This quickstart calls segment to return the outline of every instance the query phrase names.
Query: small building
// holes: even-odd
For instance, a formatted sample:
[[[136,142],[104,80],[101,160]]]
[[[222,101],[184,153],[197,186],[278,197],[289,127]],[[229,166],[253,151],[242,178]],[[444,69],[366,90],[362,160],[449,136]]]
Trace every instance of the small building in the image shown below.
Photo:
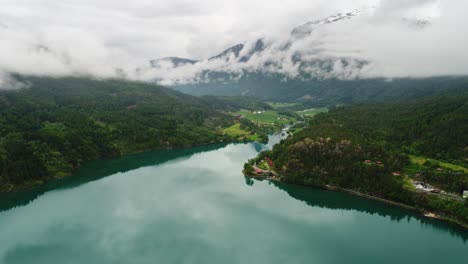
[[[364,163],[367,164],[371,164],[372,162],[372,160],[365,160]]]
[[[257,168],[254,168],[255,173],[256,173],[260,175],[264,174],[263,173],[263,171]]]
[[[395,176],[400,176],[401,174],[401,172],[397,171],[396,171],[391,174]]]
[[[376,161],[377,166],[378,165],[382,165],[382,162],[380,161]]]
[[[463,191],[463,198],[466,199],[468,198],[468,190],[464,190],[466,191]]]
[[[415,188],[423,190],[425,189],[424,185],[420,183],[415,183]]]
[[[413,181],[412,181],[415,188],[421,190],[428,192],[434,190],[435,188],[429,184],[423,182]],[[443,192],[441,191],[439,190],[439,192]]]
[[[273,167],[273,162],[269,157],[265,157],[265,159],[271,167],[272,165]]]

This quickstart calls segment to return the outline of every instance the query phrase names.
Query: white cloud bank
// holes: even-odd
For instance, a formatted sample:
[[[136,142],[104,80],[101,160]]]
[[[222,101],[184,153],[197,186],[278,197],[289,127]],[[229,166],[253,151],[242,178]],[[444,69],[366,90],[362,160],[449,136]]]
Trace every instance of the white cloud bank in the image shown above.
[[[256,71],[280,72],[292,77],[297,77],[299,68],[291,56],[299,53],[308,60],[330,61],[332,71],[324,71],[312,64],[300,70],[324,77],[357,78],[374,77],[421,77],[441,75],[468,75],[468,17],[462,13],[468,9],[468,2],[463,0],[291,0],[286,4],[283,0],[233,1],[205,0],[194,1],[184,0],[162,1],[158,0],[0,0],[0,78],[6,83],[5,73],[12,72],[24,74],[60,76],[69,75],[90,75],[103,78],[120,76],[123,72],[127,78],[148,80],[157,79],[164,83],[201,81],[203,71],[212,70],[233,72]],[[246,63],[203,60],[219,53],[226,48],[241,42],[252,46],[259,37],[271,44],[268,49],[254,56]],[[348,20],[318,27],[306,38],[293,41],[287,52],[282,49],[290,39],[290,31],[296,26],[340,12],[354,9],[362,11],[358,16]],[[184,57],[201,60],[198,64],[175,68],[169,62],[156,69],[145,67],[151,59],[169,56]],[[343,64],[338,58],[346,58],[350,65]],[[423,26],[426,19],[430,19],[430,25]],[[368,61],[366,65],[360,65],[359,61]]]

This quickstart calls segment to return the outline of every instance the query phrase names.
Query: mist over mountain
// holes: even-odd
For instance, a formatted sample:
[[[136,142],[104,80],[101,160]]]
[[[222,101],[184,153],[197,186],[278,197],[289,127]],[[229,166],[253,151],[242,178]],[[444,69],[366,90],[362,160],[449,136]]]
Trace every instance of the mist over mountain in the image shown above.
[[[296,47],[297,43],[308,39],[315,30],[319,30],[325,25],[340,22],[344,20],[351,19],[359,13],[357,10],[350,12],[340,13],[328,17],[303,24],[294,28],[286,38],[279,40],[270,40],[266,38],[261,38],[251,43],[247,42],[237,44],[207,59],[198,61],[186,58],[182,58],[172,57],[152,60],[150,64],[153,69],[159,70],[163,69],[177,71],[182,71],[191,68],[198,68],[200,71],[199,76],[202,80],[195,80],[194,83],[204,82],[206,83],[220,81],[227,81],[240,78],[243,74],[251,72],[262,72],[267,74],[276,73],[281,73],[288,77],[299,77],[304,78],[308,74],[320,78],[328,78],[327,74],[333,75],[332,69],[336,72],[338,67],[351,67],[358,68],[366,65],[366,61],[360,61],[350,58],[313,58],[307,54],[320,53],[320,49],[313,46],[303,50]],[[175,84],[185,84],[185,80],[174,80]],[[163,78],[156,81],[167,81]],[[345,80],[348,76],[341,76]]]
[[[170,4],[155,1],[139,0],[138,8],[125,1],[71,1],[66,5],[54,3],[42,4],[29,0],[6,1],[0,13],[0,71],[3,77],[10,73],[38,76],[90,76],[98,78],[121,78],[146,81],[171,86],[181,86],[231,82],[253,75],[274,76],[283,81],[293,80],[334,79],[338,80],[420,78],[447,76],[464,76],[468,74],[468,57],[465,46],[468,34],[467,29],[459,26],[466,19],[463,13],[468,4],[463,2],[429,0],[395,1],[386,0],[334,1],[315,1],[295,0],[286,6],[282,1],[221,3],[205,0],[195,4],[180,0]]]
[[[413,38],[426,38],[439,29],[442,18],[428,12],[422,15],[415,12],[390,12],[383,14],[382,8],[389,7],[383,3],[381,6],[360,10],[351,10],[312,20],[294,28],[280,38],[272,38],[264,37],[237,44],[207,59],[195,60],[183,59],[192,62],[183,64],[176,62],[154,65],[141,72],[143,76],[152,74],[157,82],[194,94],[220,94],[242,93],[251,90],[248,84],[241,92],[236,88],[226,88],[232,91],[211,91],[213,86],[232,86],[253,76],[257,79],[274,79],[283,83],[293,80],[316,81],[331,79],[355,81],[361,79],[379,79],[383,82],[404,78],[423,78],[441,76],[466,76],[461,67],[454,67],[462,60],[458,58],[444,69],[436,67],[431,63],[423,63],[422,58],[410,59],[413,54],[419,55],[426,50],[424,46],[416,47],[419,51],[413,50],[409,57],[403,57],[395,52],[390,45],[396,45],[400,48],[400,42],[411,42],[409,46],[417,45]],[[388,33],[382,35],[381,28],[396,35]],[[375,43],[388,40],[384,45]],[[408,38],[399,42],[397,38]],[[192,92],[190,86],[197,86]]]
[[[373,100],[411,99],[424,95],[429,95],[466,82],[466,78],[456,76],[413,78],[405,76],[390,79],[371,72],[378,66],[364,56],[344,54],[340,56],[329,53],[320,46],[320,37],[314,34],[326,34],[329,27],[352,22],[353,19],[358,19],[362,12],[353,10],[305,23],[292,29],[287,38],[274,41],[262,38],[252,43],[247,42],[235,45],[208,59],[196,61],[189,59],[176,58],[153,60],[151,65],[158,70],[165,69],[169,72],[179,72],[181,78],[170,81],[166,84],[180,91],[194,95],[208,95],[253,96],[263,100],[280,101],[301,101],[313,106],[320,105],[346,104]],[[398,23],[407,30],[418,33],[431,26],[432,19],[406,18],[399,18]],[[197,75],[184,80],[183,72],[190,69]],[[168,79],[162,78],[155,81],[165,83]],[[312,45],[304,47],[304,42]]]

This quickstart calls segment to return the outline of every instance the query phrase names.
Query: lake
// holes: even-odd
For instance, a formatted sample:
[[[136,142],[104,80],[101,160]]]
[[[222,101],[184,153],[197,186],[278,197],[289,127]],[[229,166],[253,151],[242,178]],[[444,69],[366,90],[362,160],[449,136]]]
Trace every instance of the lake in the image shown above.
[[[424,218],[406,210],[344,194],[291,185],[246,179],[241,172],[244,162],[278,141],[277,135],[267,146],[257,143],[218,145],[179,150],[157,151],[110,160],[92,162],[83,167],[77,175],[47,184],[32,190],[0,196],[0,263],[210,263],[360,263],[468,263],[468,235],[466,231],[438,221]]]

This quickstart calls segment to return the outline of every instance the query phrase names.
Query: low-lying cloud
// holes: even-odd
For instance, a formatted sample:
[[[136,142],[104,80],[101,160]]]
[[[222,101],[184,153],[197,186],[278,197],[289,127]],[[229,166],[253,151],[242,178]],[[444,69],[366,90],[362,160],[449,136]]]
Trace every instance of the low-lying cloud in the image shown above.
[[[100,78],[121,77],[143,80],[157,80],[163,84],[199,82],[208,81],[205,73],[214,71],[232,73],[233,79],[246,72],[282,73],[287,78],[299,78],[305,74],[322,78],[340,78],[345,79],[379,77],[393,78],[404,77],[419,77],[468,74],[468,54],[466,46],[468,36],[467,19],[463,13],[468,7],[467,1],[445,0],[364,0],[356,1],[334,0],[293,0],[286,5],[281,0],[259,1],[229,1],[203,0],[195,2],[186,0],[161,1],[139,0],[135,1],[121,0],[71,0],[58,2],[50,0],[2,0],[0,18],[0,87],[6,87],[8,73],[57,76],[76,75],[90,75]],[[294,27],[338,13],[357,9],[360,13],[353,18],[329,24],[313,26],[309,35],[301,38],[293,38],[290,33]],[[206,59],[237,43],[245,43],[241,56],[246,54],[260,37],[267,43],[267,49],[256,53],[246,62],[234,57],[215,60]],[[149,60],[169,56],[176,56],[198,60],[198,63],[175,67],[172,63],[161,61],[157,67],[150,67]],[[300,64],[297,60],[298,53],[303,61],[309,62]]]

